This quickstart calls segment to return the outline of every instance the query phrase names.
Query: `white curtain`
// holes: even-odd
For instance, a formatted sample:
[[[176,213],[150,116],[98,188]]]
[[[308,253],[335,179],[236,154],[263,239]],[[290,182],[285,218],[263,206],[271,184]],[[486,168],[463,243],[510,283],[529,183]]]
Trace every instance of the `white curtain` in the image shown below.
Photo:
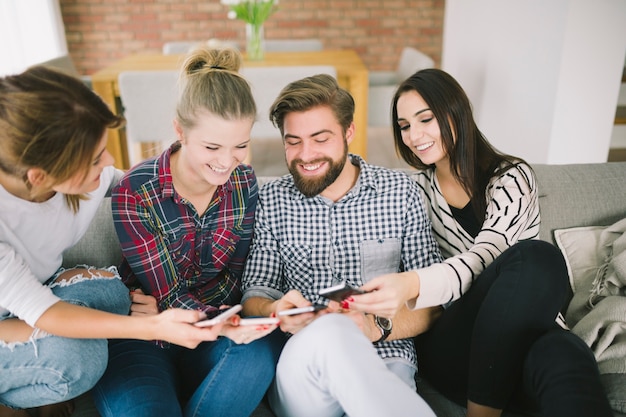
[[[62,19],[59,0],[0,0],[0,76],[18,73],[32,65],[68,54],[64,25]]]

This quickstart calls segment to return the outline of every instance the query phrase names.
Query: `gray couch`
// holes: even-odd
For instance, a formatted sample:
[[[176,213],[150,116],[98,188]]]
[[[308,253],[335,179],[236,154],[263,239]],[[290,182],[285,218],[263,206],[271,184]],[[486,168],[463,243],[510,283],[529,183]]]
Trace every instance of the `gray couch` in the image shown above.
[[[626,162],[615,163],[560,165],[535,165],[534,168],[538,178],[540,194],[540,206],[542,218],[541,239],[555,244],[553,230],[578,226],[609,225],[622,218],[626,218]],[[82,263],[102,266],[119,264],[120,258],[120,250],[112,223],[109,202],[106,199],[91,227],[81,242],[67,252],[63,262],[67,265]],[[418,385],[421,394],[432,407],[438,416],[452,417],[465,415],[465,410],[447,400],[428,385],[427,381],[420,380]],[[73,416],[85,416],[98,417],[87,393],[77,400],[77,409]],[[262,403],[254,414],[255,417],[274,416]],[[261,184],[272,178],[258,178]],[[626,398],[618,398],[621,402],[626,402]],[[615,416],[626,416],[616,412]],[[506,412],[506,416],[517,416]]]

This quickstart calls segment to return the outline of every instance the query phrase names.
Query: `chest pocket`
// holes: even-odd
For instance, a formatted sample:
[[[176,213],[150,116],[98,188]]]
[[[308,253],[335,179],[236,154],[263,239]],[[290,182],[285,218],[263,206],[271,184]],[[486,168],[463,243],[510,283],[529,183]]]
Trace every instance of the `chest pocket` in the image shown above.
[[[401,239],[397,238],[389,238],[385,239],[365,240],[360,243],[361,271],[361,277],[364,283],[378,276],[391,273],[399,272],[401,261]]]
[[[222,270],[227,266],[235,251],[238,243],[240,239],[242,230],[236,227],[232,229],[218,228],[213,235],[213,240],[211,250],[211,260],[215,268]]]

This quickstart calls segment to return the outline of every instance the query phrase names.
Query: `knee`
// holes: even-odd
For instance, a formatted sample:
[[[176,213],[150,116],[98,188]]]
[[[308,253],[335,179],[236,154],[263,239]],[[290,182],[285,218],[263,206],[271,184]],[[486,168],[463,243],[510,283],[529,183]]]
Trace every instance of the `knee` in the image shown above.
[[[354,337],[365,337],[352,320],[340,314],[327,314],[315,320],[289,339],[284,348],[280,357],[279,368],[307,367],[309,363],[316,361],[326,362],[327,359],[339,358],[352,353],[350,347],[354,345]]]
[[[129,312],[131,303],[128,289],[119,278],[101,277],[84,279],[74,282],[52,287],[53,292],[63,300],[70,303],[116,314],[127,315]]]
[[[546,333],[537,339],[530,348],[525,361],[525,367],[537,375],[551,374],[564,379],[569,379],[573,374],[589,374],[593,375],[598,373],[597,363],[591,349],[577,336],[571,332],[560,329],[555,329]]]
[[[566,299],[569,286],[569,280],[565,261],[559,249],[547,242],[539,240],[526,240],[518,243],[510,248],[510,252],[509,256],[516,258],[523,276],[519,284],[524,286],[536,297],[546,296],[550,301],[559,303],[559,306],[563,305]]]

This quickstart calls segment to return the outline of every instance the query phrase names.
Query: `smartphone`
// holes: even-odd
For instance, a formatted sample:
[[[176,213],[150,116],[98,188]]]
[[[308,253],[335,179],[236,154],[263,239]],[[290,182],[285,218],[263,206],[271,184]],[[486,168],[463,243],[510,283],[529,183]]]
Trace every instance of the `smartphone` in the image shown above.
[[[254,317],[250,318],[243,318],[239,320],[239,326],[256,325],[268,325],[279,324],[281,320],[276,317]]]
[[[222,310],[218,310],[207,313],[208,317],[207,318],[197,322],[193,324],[198,327],[207,327],[216,325],[225,321],[236,314],[242,310],[242,305],[238,304],[227,309]]]
[[[357,288],[353,287],[346,283],[341,283],[341,284],[330,287],[323,289],[318,294],[327,298],[335,301],[340,302],[352,295],[357,294],[362,294],[365,292]]]
[[[280,317],[283,316],[288,316],[301,314],[310,312],[314,312],[322,310],[328,308],[324,305],[320,305],[316,304],[317,305],[304,306],[306,307],[293,308],[280,311],[276,314]]]

